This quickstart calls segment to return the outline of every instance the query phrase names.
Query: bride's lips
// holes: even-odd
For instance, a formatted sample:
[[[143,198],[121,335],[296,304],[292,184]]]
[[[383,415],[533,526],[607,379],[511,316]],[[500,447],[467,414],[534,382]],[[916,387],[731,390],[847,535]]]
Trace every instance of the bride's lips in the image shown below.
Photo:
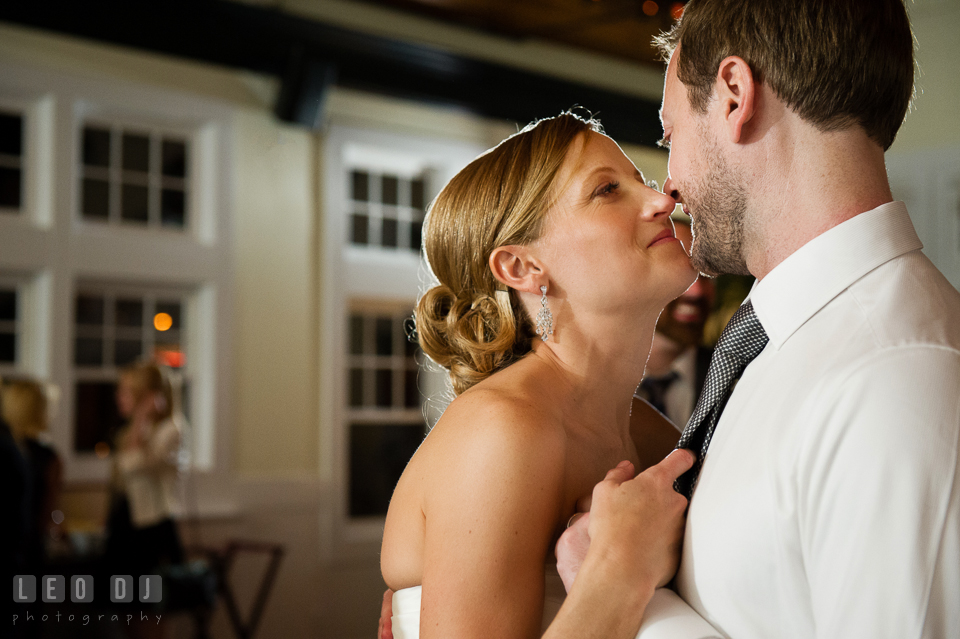
[[[648,246],[648,248],[652,247],[656,245],[676,240],[672,226],[671,228],[666,228],[653,239]]]

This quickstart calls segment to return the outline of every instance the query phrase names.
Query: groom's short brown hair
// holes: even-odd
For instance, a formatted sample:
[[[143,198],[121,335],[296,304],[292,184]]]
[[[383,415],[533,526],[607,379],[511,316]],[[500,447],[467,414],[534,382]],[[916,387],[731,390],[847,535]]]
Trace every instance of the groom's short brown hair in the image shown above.
[[[679,23],[655,40],[666,60],[682,44],[677,77],[686,85],[692,108],[703,113],[713,92],[720,61],[733,54],[746,60],[758,80],[768,85],[789,108],[824,131],[839,130],[858,123],[885,151],[892,144],[912,99],[914,70],[913,39],[903,0],[690,0]]]

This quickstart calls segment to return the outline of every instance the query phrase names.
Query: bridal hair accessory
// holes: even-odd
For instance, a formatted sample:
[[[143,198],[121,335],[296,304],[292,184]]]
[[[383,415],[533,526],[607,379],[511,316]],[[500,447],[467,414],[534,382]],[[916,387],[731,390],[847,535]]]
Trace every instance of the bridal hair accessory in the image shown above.
[[[549,338],[553,333],[553,318],[552,313],[547,304],[547,299],[546,294],[547,288],[545,285],[540,287],[542,295],[541,302],[541,307],[536,318],[536,332],[545,343]]]

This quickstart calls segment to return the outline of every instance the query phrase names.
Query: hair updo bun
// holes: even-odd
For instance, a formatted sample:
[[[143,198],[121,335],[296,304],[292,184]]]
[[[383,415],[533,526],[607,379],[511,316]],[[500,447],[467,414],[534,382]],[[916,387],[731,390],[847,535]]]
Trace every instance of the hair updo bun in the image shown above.
[[[429,264],[439,283],[420,298],[415,311],[416,329],[421,348],[431,359],[449,370],[455,393],[459,394],[528,353],[535,331],[515,292],[504,288],[494,277],[487,263],[493,250],[501,246],[529,244],[540,236],[555,177],[574,138],[585,131],[602,132],[599,123],[567,111],[558,116],[534,122],[472,161],[447,184],[429,208],[424,225],[424,249]]]

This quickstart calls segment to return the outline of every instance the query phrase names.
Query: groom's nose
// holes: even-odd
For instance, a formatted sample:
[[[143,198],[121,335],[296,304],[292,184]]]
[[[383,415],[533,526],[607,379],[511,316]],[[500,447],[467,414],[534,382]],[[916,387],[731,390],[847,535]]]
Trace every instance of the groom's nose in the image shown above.
[[[663,189],[663,193],[668,195],[679,203],[683,202],[682,201],[681,196],[675,184],[672,179],[668,177],[664,185]]]

